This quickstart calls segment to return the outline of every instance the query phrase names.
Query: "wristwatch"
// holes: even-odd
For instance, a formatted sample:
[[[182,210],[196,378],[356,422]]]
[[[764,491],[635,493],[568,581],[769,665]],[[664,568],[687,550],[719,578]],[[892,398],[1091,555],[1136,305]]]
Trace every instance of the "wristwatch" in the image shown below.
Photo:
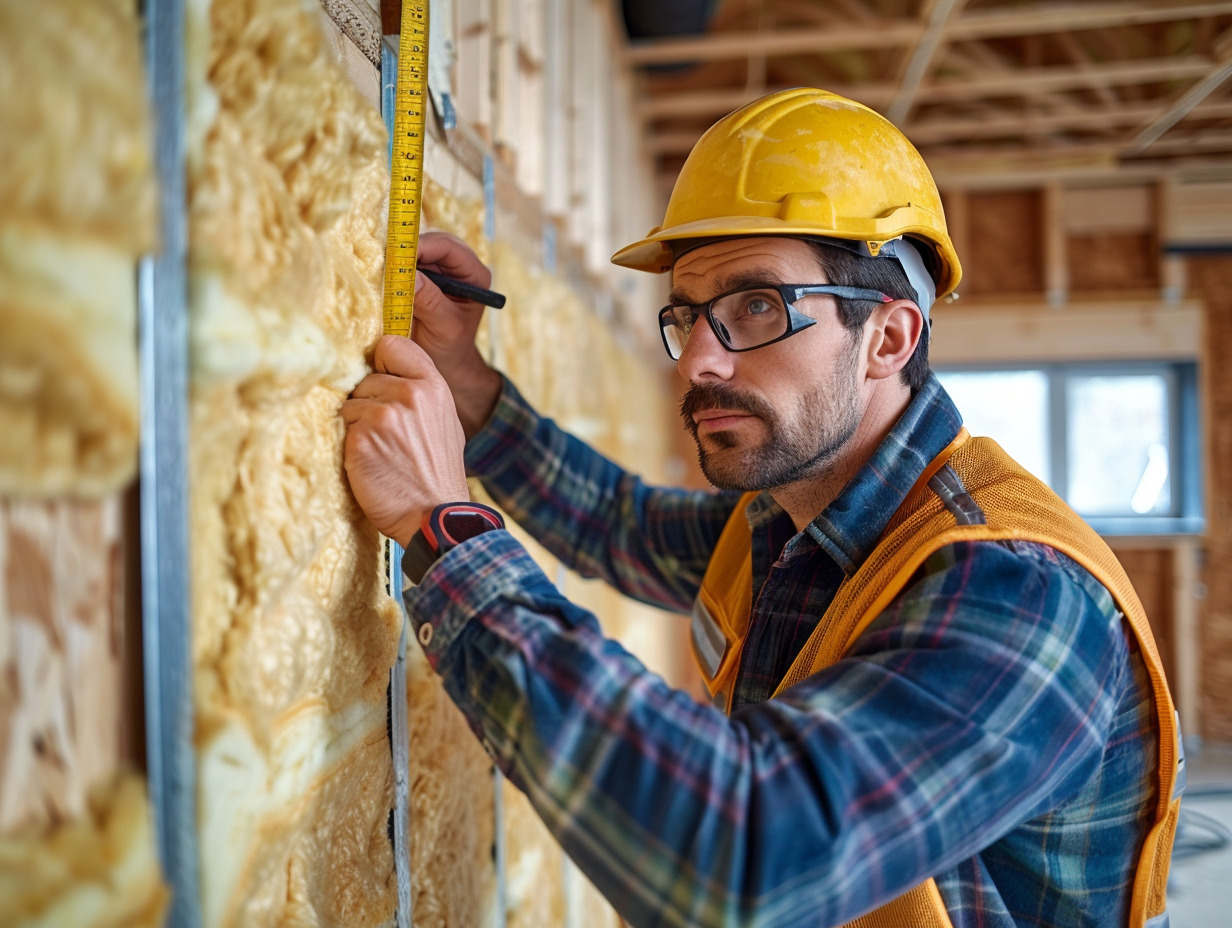
[[[423,521],[420,528],[409,541],[402,560],[402,569],[407,580],[418,585],[429,567],[444,554],[462,542],[485,532],[505,528],[503,519],[499,512],[485,505],[469,502],[439,504]]]

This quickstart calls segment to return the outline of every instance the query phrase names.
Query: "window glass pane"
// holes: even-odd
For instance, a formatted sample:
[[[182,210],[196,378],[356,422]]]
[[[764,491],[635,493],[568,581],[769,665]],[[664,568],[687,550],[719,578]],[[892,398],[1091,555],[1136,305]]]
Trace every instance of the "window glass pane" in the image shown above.
[[[1067,398],[1069,426],[1068,445],[1069,504],[1082,514],[1101,515],[1170,514],[1172,510],[1169,467],[1167,381],[1161,374],[1073,376],[1068,379]]]
[[[1042,480],[1049,480],[1048,379],[1044,371],[1035,370],[985,372],[938,372],[938,378],[957,406],[971,435],[989,436],[1000,444],[1011,457]]]

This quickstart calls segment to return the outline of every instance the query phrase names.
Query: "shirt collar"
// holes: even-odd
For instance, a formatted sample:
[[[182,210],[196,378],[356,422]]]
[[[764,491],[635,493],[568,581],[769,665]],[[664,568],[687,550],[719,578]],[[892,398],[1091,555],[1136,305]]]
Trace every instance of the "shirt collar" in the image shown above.
[[[788,544],[785,555],[809,538],[830,555],[847,576],[854,574],[874,548],[885,527],[927,466],[957,436],[962,424],[960,413],[932,373],[875,452],[825,510]],[[762,493],[748,509],[749,522],[756,528],[782,512],[767,493]]]

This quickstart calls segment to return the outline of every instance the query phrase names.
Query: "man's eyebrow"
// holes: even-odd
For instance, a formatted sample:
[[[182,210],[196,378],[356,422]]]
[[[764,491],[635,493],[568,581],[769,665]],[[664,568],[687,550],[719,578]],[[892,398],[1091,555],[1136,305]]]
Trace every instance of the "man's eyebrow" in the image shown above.
[[[740,290],[777,287],[784,283],[777,274],[767,270],[749,270],[734,272],[713,278],[714,287],[708,300],[716,296]],[[670,305],[683,305],[691,303],[688,294],[673,287],[668,297]]]

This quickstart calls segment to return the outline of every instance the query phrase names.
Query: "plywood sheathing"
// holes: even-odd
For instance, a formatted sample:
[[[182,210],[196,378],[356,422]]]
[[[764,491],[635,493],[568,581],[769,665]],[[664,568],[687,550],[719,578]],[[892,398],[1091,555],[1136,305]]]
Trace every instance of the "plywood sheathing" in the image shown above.
[[[382,31],[379,4],[376,0],[321,0],[321,4],[329,17],[375,67],[379,67],[381,55],[380,46]]]
[[[97,501],[0,499],[0,834],[59,826],[87,815],[90,789],[112,777],[121,766],[124,717],[124,676],[123,645],[122,543],[118,499],[113,496]]]
[[[193,666],[197,732],[202,910],[205,925],[385,925],[393,916],[395,893],[388,818],[393,803],[386,692],[401,623],[397,606],[385,593],[380,538],[358,510],[343,476],[340,403],[369,369],[366,356],[379,333],[386,189],[385,135],[378,113],[356,91],[328,49],[318,4],[304,0],[203,0],[190,7],[189,108]]]
[[[1158,251],[1151,235],[1144,233],[1132,233],[1101,232],[1082,236],[1070,236],[1067,243],[1070,288],[1076,293],[1086,291],[1116,292],[1121,291],[1157,291],[1160,283]]]
[[[959,256],[965,273],[958,291],[965,297],[1034,293],[1043,293],[1044,280],[1042,194],[1038,191],[998,191],[994,192],[972,192],[967,195],[968,253]]]
[[[1115,553],[1129,577],[1144,607],[1163,662],[1165,673],[1175,689],[1177,674],[1175,627],[1175,587],[1174,552],[1169,546],[1141,548],[1116,547]]]
[[[1208,522],[1206,566],[1202,574],[1207,590],[1201,621],[1200,647],[1202,683],[1201,702],[1201,735],[1214,742],[1232,742],[1232,572],[1226,568],[1232,561],[1232,430],[1226,424],[1232,420],[1232,366],[1226,362],[1232,351],[1232,257],[1189,258],[1186,269],[1192,293],[1203,298],[1207,308],[1207,337],[1204,389],[1207,454],[1209,466],[1206,503]]]

